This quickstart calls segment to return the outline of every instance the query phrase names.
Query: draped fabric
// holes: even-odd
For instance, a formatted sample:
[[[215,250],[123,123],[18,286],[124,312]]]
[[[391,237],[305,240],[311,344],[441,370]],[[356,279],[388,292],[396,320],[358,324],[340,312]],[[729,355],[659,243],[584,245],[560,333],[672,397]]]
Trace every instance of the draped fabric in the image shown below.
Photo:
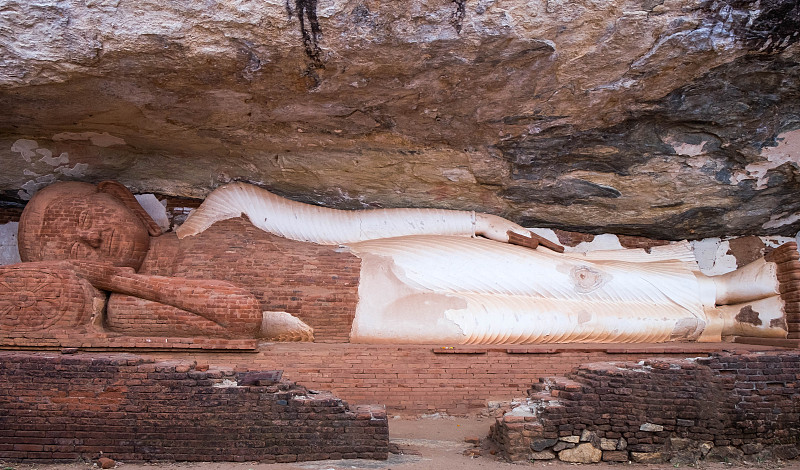
[[[542,249],[533,250],[486,240],[438,236],[409,236],[368,241],[347,245],[366,265],[378,260],[389,265],[391,272],[385,275],[395,280],[396,291],[411,290],[406,296],[442,295],[462,300],[457,307],[443,310],[443,317],[456,324],[462,333],[461,343],[486,344],[517,344],[547,342],[658,342],[697,336],[705,324],[698,283],[689,263],[680,260],[644,262],[609,260],[589,260],[578,254],[561,254]],[[402,315],[402,297],[394,298],[384,288],[379,292],[370,291],[371,279],[362,276],[360,294],[362,301],[356,316],[379,316],[383,314]],[[369,318],[362,318],[360,334],[369,341]],[[642,251],[639,255],[622,254],[623,258],[644,260],[648,257]],[[378,311],[382,303],[370,297],[387,298],[385,312]],[[432,325],[442,318],[431,318]]]

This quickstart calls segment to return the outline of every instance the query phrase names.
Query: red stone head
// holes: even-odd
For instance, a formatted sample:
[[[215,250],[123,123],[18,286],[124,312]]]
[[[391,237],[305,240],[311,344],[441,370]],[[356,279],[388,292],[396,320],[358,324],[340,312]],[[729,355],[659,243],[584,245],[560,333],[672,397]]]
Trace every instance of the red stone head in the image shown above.
[[[56,183],[41,190],[29,201],[21,217],[18,230],[19,250],[22,261],[84,260],[108,263],[115,266],[131,267],[138,270],[149,248],[149,235],[160,235],[160,229],[139,204],[131,193],[121,184],[109,181],[95,185],[78,182],[64,182]]]

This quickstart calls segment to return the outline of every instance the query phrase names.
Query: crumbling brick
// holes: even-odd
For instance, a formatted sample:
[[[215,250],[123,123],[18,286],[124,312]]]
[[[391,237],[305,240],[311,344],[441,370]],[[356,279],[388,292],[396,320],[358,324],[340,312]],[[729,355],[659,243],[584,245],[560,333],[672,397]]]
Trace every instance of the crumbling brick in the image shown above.
[[[352,408],[329,392],[311,391],[295,383],[284,380],[268,386],[238,386],[236,372],[232,370],[198,371],[193,363],[182,361],[161,362],[130,355],[105,356],[94,354],[65,355],[22,352],[0,352],[0,459],[12,461],[70,461],[78,459],[97,459],[100,455],[120,461],[175,460],[206,461],[290,461],[307,460],[321,456],[384,459],[388,458],[388,425],[385,408],[375,405],[361,405]]]

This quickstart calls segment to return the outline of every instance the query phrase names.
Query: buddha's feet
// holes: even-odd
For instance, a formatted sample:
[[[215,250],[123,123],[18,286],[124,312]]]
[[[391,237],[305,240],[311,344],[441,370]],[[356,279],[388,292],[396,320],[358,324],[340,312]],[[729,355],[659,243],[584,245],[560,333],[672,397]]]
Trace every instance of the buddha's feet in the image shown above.
[[[766,261],[775,263],[777,267],[777,277],[779,284],[779,288],[780,296],[784,303],[784,310],[786,317],[788,334],[788,338],[793,339],[800,339],[800,254],[797,250],[797,244],[794,242],[789,242],[772,251],[765,256]]]
[[[314,339],[313,329],[308,325],[299,319],[286,312],[274,311],[263,311],[262,336],[266,339],[281,342],[312,342]]]

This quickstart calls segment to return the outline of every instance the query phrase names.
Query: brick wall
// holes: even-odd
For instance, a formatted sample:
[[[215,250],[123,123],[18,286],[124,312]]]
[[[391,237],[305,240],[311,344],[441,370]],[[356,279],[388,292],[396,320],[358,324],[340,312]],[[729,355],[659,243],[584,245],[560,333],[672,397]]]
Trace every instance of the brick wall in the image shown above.
[[[292,382],[284,381],[269,385],[236,386],[245,374],[223,369],[198,370],[194,363],[180,361],[158,362],[131,355],[70,355],[12,352],[0,352],[0,459],[16,461],[54,461],[98,458],[99,454],[115,459],[130,460],[248,461],[289,462],[299,460],[354,458],[386,459],[388,455],[388,426],[385,411],[379,406],[351,407],[328,392],[312,392]]]
[[[529,392],[531,400],[496,420],[491,436],[510,460],[553,459],[572,461],[580,453],[584,463],[602,460],[621,461],[691,463],[701,459],[718,460],[793,458],[797,456],[800,437],[800,356],[792,352],[766,352],[735,355],[724,353],[694,360],[654,359],[638,362],[586,364],[565,377],[544,378]]]
[[[282,369],[294,380],[310,388],[330,390],[350,403],[382,403],[392,414],[411,415],[439,412],[455,415],[470,414],[486,410],[487,401],[507,401],[517,397],[526,397],[529,387],[541,377],[568,373],[581,364],[588,362],[638,360],[656,355],[664,355],[680,358],[700,356],[726,348],[742,348],[742,345],[722,344],[676,344],[631,346],[627,345],[580,345],[513,347],[456,347],[451,349],[429,346],[401,345],[326,344],[276,343],[262,346],[257,354],[200,353],[186,356],[201,363],[234,366],[237,370]],[[154,358],[167,359],[177,354],[151,353]]]

